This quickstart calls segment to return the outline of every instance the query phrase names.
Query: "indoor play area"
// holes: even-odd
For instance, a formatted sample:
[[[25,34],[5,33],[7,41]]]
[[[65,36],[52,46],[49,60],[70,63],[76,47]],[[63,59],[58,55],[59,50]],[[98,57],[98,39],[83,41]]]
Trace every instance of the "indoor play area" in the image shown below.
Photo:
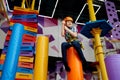
[[[0,0],[0,80],[120,80],[120,0]]]

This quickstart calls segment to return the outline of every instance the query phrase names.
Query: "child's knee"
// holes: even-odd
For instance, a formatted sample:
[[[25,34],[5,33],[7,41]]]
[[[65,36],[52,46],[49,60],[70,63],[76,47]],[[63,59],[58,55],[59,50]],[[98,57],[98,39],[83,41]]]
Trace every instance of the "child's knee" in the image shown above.
[[[61,46],[63,47],[67,46],[67,43],[65,42],[63,42]]]

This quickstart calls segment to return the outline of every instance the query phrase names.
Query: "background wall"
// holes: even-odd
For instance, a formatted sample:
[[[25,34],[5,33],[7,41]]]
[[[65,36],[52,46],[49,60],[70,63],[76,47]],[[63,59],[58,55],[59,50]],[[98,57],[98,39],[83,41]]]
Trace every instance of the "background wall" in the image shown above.
[[[44,20],[40,18],[42,18],[43,17],[39,17],[39,20],[42,20],[38,22],[40,23],[38,23],[40,29],[41,27],[42,30],[39,35],[50,35],[50,40],[49,53],[50,51],[49,56],[51,56],[61,57],[61,43],[65,41],[64,37],[61,37],[61,20],[57,19],[44,18]],[[79,39],[82,41],[85,48],[86,49],[82,51],[84,52],[86,59],[87,57],[87,61],[88,60],[94,61],[93,50],[89,45],[89,39],[88,39],[82,35],[80,33],[79,35]],[[74,26],[78,27],[78,30],[80,26],[74,24]],[[44,26],[43,24],[44,21]]]
[[[4,16],[0,16],[0,49],[3,49],[4,45],[5,37],[6,39],[6,31],[5,33],[3,29],[2,31],[2,25],[5,24],[3,23],[7,21],[2,17]]]
[[[39,27],[38,31],[38,35],[45,35],[49,37],[49,56],[60,57],[61,57],[61,43],[65,41],[66,40],[62,37],[61,36],[61,20],[59,19],[51,18],[47,18],[39,16],[38,17],[38,27],[39,25],[38,29]],[[78,32],[79,38],[82,42],[85,49],[83,51],[84,54],[86,59],[90,61],[95,61],[93,48],[92,47],[92,43],[91,39],[86,38],[86,37],[79,33]],[[115,42],[109,42],[109,40],[106,36],[105,38],[102,38],[102,42],[105,54],[106,53],[117,53],[119,49],[120,46],[118,41],[117,43]],[[3,21],[0,27],[0,48],[2,49],[4,47],[4,43],[7,31],[9,27],[9,26],[5,20],[4,23]],[[81,31],[79,30],[83,27],[75,24],[73,25],[77,27],[79,32]],[[12,13],[9,13],[10,17]],[[117,52],[116,50],[117,48]]]
[[[61,36],[61,20],[59,19],[44,17],[43,17],[39,15],[38,18],[38,35],[45,35],[49,37],[49,56],[57,57],[61,57],[61,43],[65,41],[66,40],[62,37]],[[79,33],[78,36],[79,34],[79,38],[82,42],[85,48],[85,50],[83,50],[85,56],[87,60],[91,61],[95,61],[94,56],[94,52],[92,46],[92,41],[81,34]],[[106,37],[102,39],[103,49],[104,47],[104,53],[110,54],[115,53],[119,53],[119,46],[120,48],[119,42],[112,42],[108,40],[110,39]],[[4,43],[7,31],[9,28],[9,26],[5,18],[5,15],[2,13],[0,13],[0,48],[3,48],[4,47]],[[74,24],[74,27],[75,25],[78,29],[79,31],[80,33],[80,31],[82,27],[82,26]],[[12,13],[9,9],[8,11],[8,17],[11,18],[12,14]],[[6,0],[3,2],[5,2],[4,4],[6,5]]]

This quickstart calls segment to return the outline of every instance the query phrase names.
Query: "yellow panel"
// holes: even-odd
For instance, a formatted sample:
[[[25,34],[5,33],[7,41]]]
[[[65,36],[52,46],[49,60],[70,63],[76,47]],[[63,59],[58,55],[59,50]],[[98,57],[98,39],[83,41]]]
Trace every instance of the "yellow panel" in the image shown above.
[[[21,73],[17,72],[16,74],[16,78],[23,79],[32,79],[33,77],[33,75],[31,74]]]
[[[31,57],[19,56],[19,61],[28,62],[33,62],[33,59],[35,58]]]
[[[35,58],[31,57],[20,56],[19,59],[19,61],[26,62],[33,62],[33,59]],[[1,55],[0,59],[3,60],[5,60],[6,54],[1,54]]]
[[[0,59],[5,60],[6,55],[5,54],[1,54],[1,55]]]
[[[10,26],[13,26],[15,24],[12,22],[10,22]]]
[[[24,29],[29,31],[36,32],[37,32],[37,28],[33,28],[28,26],[24,26]]]

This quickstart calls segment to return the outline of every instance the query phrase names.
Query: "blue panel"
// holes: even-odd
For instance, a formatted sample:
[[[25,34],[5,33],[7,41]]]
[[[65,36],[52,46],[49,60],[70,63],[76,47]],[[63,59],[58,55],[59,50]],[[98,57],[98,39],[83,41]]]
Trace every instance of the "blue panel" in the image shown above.
[[[4,64],[0,64],[0,71],[2,71],[3,65]]]
[[[14,15],[13,14],[12,19],[28,19],[35,18],[36,20],[37,16],[36,14],[25,14],[23,15]]]
[[[17,70],[17,72],[24,73],[26,73],[33,74],[33,70],[31,69],[26,68],[22,68],[18,67]]]
[[[33,49],[34,46],[21,46],[20,50],[23,51],[34,51],[34,47]],[[3,51],[7,52],[8,51],[8,47],[4,47]]]
[[[38,35],[36,34],[38,33],[32,32],[25,30],[24,34],[28,34],[34,36]]]
[[[106,35],[112,28],[112,26],[108,24],[105,20],[96,20],[98,21],[91,22],[87,22],[85,26],[84,25],[80,33],[87,37],[88,38],[93,38],[93,35],[89,32],[93,29],[91,28],[98,28],[98,27],[102,29],[101,35],[100,36],[102,37]]]
[[[33,74],[33,70],[32,69],[24,68],[17,67],[16,73],[17,72],[26,73]],[[0,71],[2,71],[3,65],[4,64],[0,64]]]

